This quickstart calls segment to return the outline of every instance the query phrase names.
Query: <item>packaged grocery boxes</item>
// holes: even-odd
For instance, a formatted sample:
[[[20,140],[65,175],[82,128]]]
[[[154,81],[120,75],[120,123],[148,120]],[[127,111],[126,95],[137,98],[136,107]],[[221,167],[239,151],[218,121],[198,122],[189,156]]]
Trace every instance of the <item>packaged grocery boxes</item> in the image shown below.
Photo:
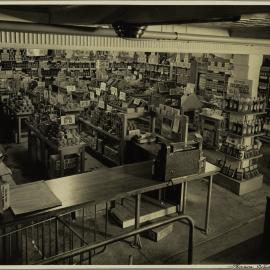
[[[3,211],[7,210],[10,206],[10,188],[9,183],[8,183],[4,181],[0,178],[0,214],[4,212]]]

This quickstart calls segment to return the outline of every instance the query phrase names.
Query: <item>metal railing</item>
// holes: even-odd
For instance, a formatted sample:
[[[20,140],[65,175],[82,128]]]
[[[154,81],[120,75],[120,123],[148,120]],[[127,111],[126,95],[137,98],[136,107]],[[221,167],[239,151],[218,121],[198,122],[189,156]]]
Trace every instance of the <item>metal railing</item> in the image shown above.
[[[33,264],[38,261],[47,259],[60,253],[64,253],[79,247],[85,246],[98,240],[107,238],[108,216],[108,203],[106,203],[105,213],[105,220],[103,224],[97,224],[97,211],[96,206],[91,207],[87,206],[68,212],[58,216],[52,217],[36,222],[26,221],[21,224],[5,226],[0,228],[0,264]],[[105,250],[105,246],[101,251],[95,250],[90,254],[90,257],[101,253]],[[104,225],[104,232],[98,231],[97,227],[101,228]],[[73,264],[72,258],[66,263]]]
[[[181,215],[159,222],[149,225],[115,236],[110,235],[108,240],[108,213],[109,203],[106,203],[106,207],[100,211],[105,211],[105,217],[102,219],[97,219],[97,206],[85,205],[79,209],[73,210],[63,214],[35,222],[26,220],[20,224],[6,226],[0,228],[0,264],[49,264],[53,263],[64,264],[92,264],[92,257],[98,255],[105,251],[107,245],[117,242],[155,228],[180,220],[186,220],[185,224],[189,224],[189,236],[188,263],[192,263],[193,245],[193,235],[194,225],[193,221],[189,216]]]
[[[96,249],[103,247],[105,247],[110,244],[114,243],[139,234],[151,229],[157,228],[180,220],[186,220],[189,226],[188,247],[188,264],[192,264],[193,260],[193,243],[194,223],[191,217],[184,215],[173,217],[166,220],[142,227],[138,229],[115,236],[114,236],[109,239],[82,247],[68,251],[64,253],[53,256],[47,259],[42,260],[37,263],[41,265],[54,264],[63,264],[67,259],[72,260],[76,256],[84,257],[84,254],[89,254],[88,258],[89,260],[89,264],[91,264],[91,252]]]

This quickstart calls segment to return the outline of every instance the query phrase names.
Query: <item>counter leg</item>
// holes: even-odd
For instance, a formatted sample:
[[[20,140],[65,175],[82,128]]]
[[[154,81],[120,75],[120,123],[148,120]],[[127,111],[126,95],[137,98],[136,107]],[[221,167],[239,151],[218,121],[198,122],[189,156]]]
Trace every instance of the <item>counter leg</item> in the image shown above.
[[[141,194],[137,194],[135,204],[135,229],[139,229],[140,225],[140,210],[141,198]],[[136,236],[135,234],[134,240],[134,244],[133,242],[132,247],[134,247],[141,248],[142,246],[140,236],[138,233]]]
[[[183,212],[183,203],[184,199],[183,201],[184,191],[184,183],[182,183],[176,186],[176,187],[179,191],[179,196],[177,196],[178,203],[177,206],[177,210],[178,214],[182,214]]]
[[[183,185],[183,190],[184,188],[183,193],[183,200],[182,203],[183,201],[182,212],[184,215],[186,212],[186,208],[187,194],[187,182],[184,182]]]
[[[205,224],[205,233],[208,234],[209,229],[210,213],[211,202],[212,188],[213,180],[213,176],[211,176],[210,175],[208,184],[207,201],[206,209]]]
[[[81,172],[80,170],[81,173],[85,172],[85,147],[83,147],[81,153]]]
[[[64,175],[64,156],[63,151],[60,151],[60,177],[63,177]]]
[[[18,123],[18,132],[17,137],[18,135],[17,139],[17,143],[19,143],[20,145],[21,141],[21,131],[22,133],[21,128],[21,118],[19,115],[17,119]]]

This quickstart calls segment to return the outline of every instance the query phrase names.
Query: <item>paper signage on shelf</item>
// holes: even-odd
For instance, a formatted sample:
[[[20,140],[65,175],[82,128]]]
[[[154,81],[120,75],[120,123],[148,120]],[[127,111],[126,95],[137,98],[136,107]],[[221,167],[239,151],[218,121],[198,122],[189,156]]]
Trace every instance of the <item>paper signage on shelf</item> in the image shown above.
[[[101,95],[101,89],[98,89],[97,87],[96,91],[96,95],[99,96]]]
[[[70,125],[75,124],[75,115],[64,115],[66,116],[61,116],[61,125]]]
[[[119,99],[120,100],[126,101],[126,93],[121,91],[120,90]]]
[[[66,86],[67,92],[71,92],[76,91],[76,89],[75,85],[68,85],[70,86]]]
[[[115,96],[119,95],[118,94],[118,92],[117,88],[112,86],[110,89],[111,90],[111,94]]]
[[[130,66],[128,66],[128,70],[132,70],[132,67]]]
[[[104,109],[105,109],[105,102],[103,100],[99,100],[98,105],[99,108]]]
[[[90,92],[90,100],[95,100],[95,93],[94,92]]]
[[[112,106],[108,105],[107,104],[106,110],[109,112],[113,111],[112,110]]]
[[[135,105],[139,105],[141,101],[139,98],[135,98],[133,102]]]
[[[48,90],[44,90],[44,98],[47,99],[48,99],[49,95],[49,91]]]
[[[106,83],[105,82],[101,82],[100,87],[101,90],[106,91]]]
[[[90,100],[81,100],[80,103],[80,107],[83,108],[89,107],[90,103]]]
[[[233,78],[229,78],[227,92],[228,94],[235,95],[249,96],[251,95],[252,85],[252,80],[245,80],[243,79],[241,80]]]

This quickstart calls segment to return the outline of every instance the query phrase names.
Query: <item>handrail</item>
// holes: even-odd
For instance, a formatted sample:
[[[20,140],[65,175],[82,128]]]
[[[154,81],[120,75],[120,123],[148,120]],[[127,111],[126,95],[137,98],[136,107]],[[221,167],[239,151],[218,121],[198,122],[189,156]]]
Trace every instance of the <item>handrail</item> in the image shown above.
[[[178,215],[180,216],[173,217],[166,220],[162,221],[142,227],[134,230],[130,232],[124,233],[106,240],[86,246],[82,247],[60,254],[56,255],[44,260],[34,264],[39,265],[46,265],[56,263],[57,261],[76,256],[104,246],[117,242],[130,237],[144,232],[148,230],[172,223],[179,220],[187,220],[189,225],[188,254],[188,264],[192,264],[193,260],[193,242],[194,226],[194,222],[192,218],[186,215]]]

